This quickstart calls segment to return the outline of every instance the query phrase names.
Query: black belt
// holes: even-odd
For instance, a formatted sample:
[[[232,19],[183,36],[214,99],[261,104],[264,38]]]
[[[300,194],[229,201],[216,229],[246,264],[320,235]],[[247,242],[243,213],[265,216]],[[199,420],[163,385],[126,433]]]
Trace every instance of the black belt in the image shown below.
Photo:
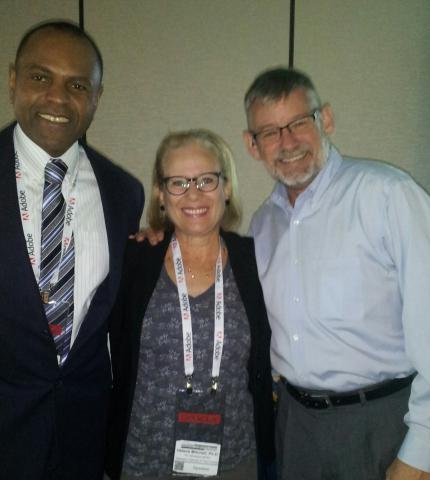
[[[379,384],[361,389],[343,393],[319,392],[306,390],[295,387],[286,381],[284,377],[280,377],[288,392],[299,402],[307,408],[316,409],[325,409],[331,407],[350,405],[360,403],[364,404],[365,402],[384,397],[400,390],[410,385],[416,375],[413,374],[407,377],[389,380]]]

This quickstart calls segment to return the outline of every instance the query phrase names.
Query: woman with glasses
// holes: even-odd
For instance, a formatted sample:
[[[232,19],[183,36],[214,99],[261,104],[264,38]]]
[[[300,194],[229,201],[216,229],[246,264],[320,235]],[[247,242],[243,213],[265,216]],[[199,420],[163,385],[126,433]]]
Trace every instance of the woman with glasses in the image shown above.
[[[179,474],[188,478],[219,475],[222,479],[257,479],[256,449],[261,462],[268,465],[274,458],[273,415],[269,350],[270,332],[256,266],[252,239],[229,232],[240,220],[236,173],[230,148],[218,135],[205,129],[168,134],[158,148],[152,181],[152,193],[148,215],[149,224],[155,230],[164,230],[164,239],[154,248],[146,241],[129,243],[122,286],[111,324],[111,348],[114,379],[106,469],[111,479],[167,479]]]

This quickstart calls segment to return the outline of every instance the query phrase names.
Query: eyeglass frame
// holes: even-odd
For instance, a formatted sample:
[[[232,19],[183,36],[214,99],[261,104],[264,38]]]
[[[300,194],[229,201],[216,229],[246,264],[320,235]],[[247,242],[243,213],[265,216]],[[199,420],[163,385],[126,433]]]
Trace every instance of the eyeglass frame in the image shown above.
[[[258,143],[258,136],[265,132],[272,131],[278,131],[278,136],[276,140],[277,142],[282,138],[282,134],[283,130],[287,129],[291,135],[295,135],[290,126],[307,118],[313,117],[314,124],[317,118],[317,114],[321,111],[321,108],[315,108],[308,113],[301,116],[292,121],[285,125],[280,127],[271,127],[263,129],[258,132],[254,132],[250,131],[252,138],[254,142]]]
[[[195,177],[193,177],[177,176],[179,175],[164,177],[161,179],[164,186],[165,186],[166,190],[170,195],[177,196],[183,195],[189,190],[191,186],[192,181],[196,187],[200,192],[205,193],[209,193],[216,190],[219,185],[221,177],[225,178],[220,170],[217,172],[205,172]],[[199,178],[206,175],[216,175],[217,179],[216,185],[210,190],[205,191],[200,188],[197,182]],[[173,193],[168,189],[167,184],[168,181],[175,178],[186,180],[187,186],[183,193]]]

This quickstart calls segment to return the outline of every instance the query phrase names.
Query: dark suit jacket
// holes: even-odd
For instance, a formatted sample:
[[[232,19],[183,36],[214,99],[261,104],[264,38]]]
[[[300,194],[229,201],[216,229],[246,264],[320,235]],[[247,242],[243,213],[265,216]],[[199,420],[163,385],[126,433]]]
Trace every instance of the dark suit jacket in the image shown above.
[[[89,147],[85,148],[95,174],[101,195],[109,245],[110,273],[98,289],[63,368],[59,369],[54,343],[49,331],[37,284],[29,261],[18,206],[14,164],[13,125],[0,132],[0,376],[0,478],[11,480],[97,480],[101,476],[104,451],[104,440],[107,403],[111,387],[111,369],[107,341],[107,321],[119,284],[123,256],[128,234],[137,230],[143,205],[143,189],[139,182]]]
[[[112,403],[110,409],[106,470],[112,480],[118,480],[121,470],[134,395],[137,373],[142,323],[145,312],[159,277],[171,235],[166,235],[165,240],[155,247],[151,247],[146,241],[140,245],[135,242],[129,244],[125,260],[123,278],[116,306],[113,311],[111,321],[111,341],[114,384]],[[249,365],[249,386],[254,402],[254,414],[257,445],[260,460],[265,463],[270,463],[274,457],[274,428],[270,358],[270,331],[261,288],[258,277],[253,240],[233,233],[221,232],[228,250],[231,267],[249,320],[251,335],[251,349]]]

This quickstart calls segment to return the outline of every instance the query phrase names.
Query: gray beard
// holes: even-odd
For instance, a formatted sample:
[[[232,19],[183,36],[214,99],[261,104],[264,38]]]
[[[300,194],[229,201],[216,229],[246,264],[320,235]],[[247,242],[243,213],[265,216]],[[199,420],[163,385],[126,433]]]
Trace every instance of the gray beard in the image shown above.
[[[313,165],[305,172],[299,177],[291,178],[283,175],[279,173],[274,169],[271,173],[271,175],[274,179],[279,181],[288,187],[295,188],[299,188],[311,181],[315,178],[323,168],[327,162],[330,150],[331,143],[328,137],[324,136],[321,141],[321,158],[318,165]]]

